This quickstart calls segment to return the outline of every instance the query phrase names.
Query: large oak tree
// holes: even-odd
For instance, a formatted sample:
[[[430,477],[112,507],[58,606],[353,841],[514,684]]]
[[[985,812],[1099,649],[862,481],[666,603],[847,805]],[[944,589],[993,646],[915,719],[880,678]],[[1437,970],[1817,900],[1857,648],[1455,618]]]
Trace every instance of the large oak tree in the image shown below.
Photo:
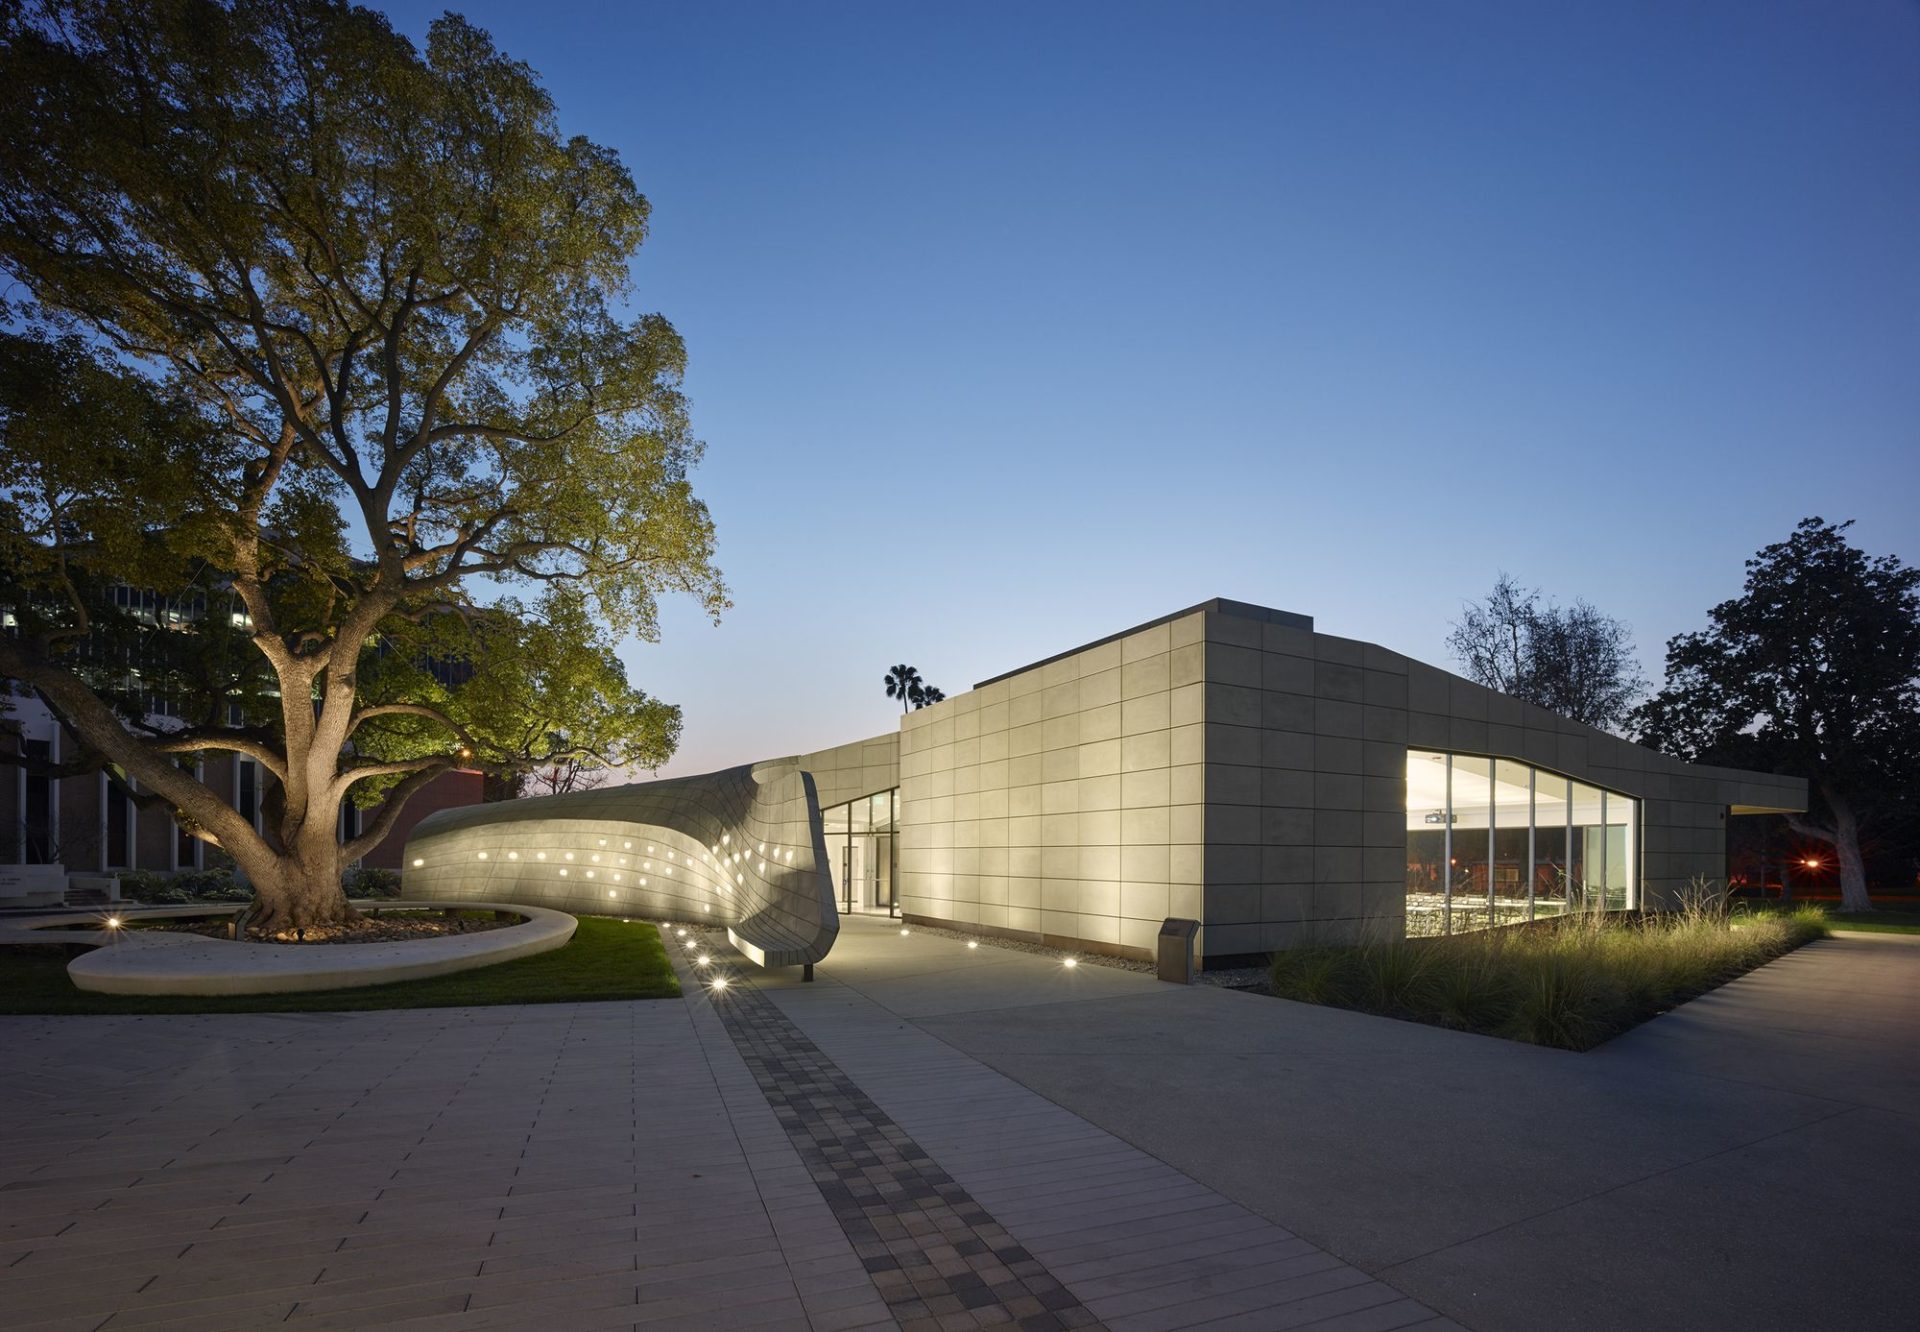
[[[553,103],[532,72],[457,15],[439,19],[419,50],[376,12],[326,0],[71,0],[0,8],[0,260],[15,302],[0,351],[0,585],[16,626],[0,638],[0,673],[38,693],[82,744],[65,771],[107,765],[240,865],[258,890],[268,928],[344,917],[339,868],[385,838],[406,798],[453,765],[512,771],[584,754],[599,762],[660,763],[677,741],[678,712],[627,684],[613,649],[625,635],[655,636],[657,593],[683,591],[717,615],[726,598],[712,561],[713,527],[687,476],[699,453],[680,391],[684,346],[664,317],[628,311],[630,260],[646,234],[649,206],[612,150],[558,131]],[[271,775],[264,833],[192,776],[191,761],[206,752],[246,754]],[[376,822],[343,848],[336,833],[343,801],[384,804]]]
[[[1744,592],[1710,610],[1708,629],[1669,640],[1664,687],[1634,714],[1643,741],[1688,760],[1779,771],[1808,777],[1814,807],[1806,816],[1788,816],[1793,828],[1836,847],[1844,910],[1871,910],[1861,846],[1861,834],[1875,819],[1909,809],[1920,778],[1920,571],[1891,556],[1871,556],[1848,543],[1848,523],[1832,524],[1816,517],[1803,520],[1787,540],[1767,546],[1747,562]]]

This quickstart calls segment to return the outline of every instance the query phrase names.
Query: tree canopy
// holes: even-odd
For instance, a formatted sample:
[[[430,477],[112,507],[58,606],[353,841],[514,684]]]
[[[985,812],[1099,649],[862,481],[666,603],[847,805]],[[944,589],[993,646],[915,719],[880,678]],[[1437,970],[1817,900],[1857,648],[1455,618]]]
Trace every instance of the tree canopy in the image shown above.
[[[0,9],[0,267],[21,293],[0,349],[0,551],[17,634],[0,639],[0,673],[31,686],[82,741],[85,762],[110,763],[242,864],[271,906],[338,895],[337,803],[385,795],[387,813],[343,852],[349,860],[379,842],[404,798],[453,765],[514,769],[582,753],[602,762],[658,764],[674,749],[679,713],[627,682],[613,649],[627,634],[656,638],[658,594],[687,593],[716,617],[728,603],[713,561],[714,528],[689,479],[700,454],[680,387],[686,351],[665,317],[630,311],[629,261],[646,236],[649,206],[612,150],[560,131],[553,102],[532,72],[458,15],[437,19],[419,50],[374,11],[328,0],[73,0]],[[259,835],[179,765],[207,749],[251,755],[276,782],[274,821]],[[171,621],[113,603],[116,586],[156,595],[175,611]],[[155,719],[140,700],[174,690],[178,716]],[[334,899],[281,916],[341,910]]]
[[[1475,682],[1592,726],[1612,730],[1621,724],[1645,684],[1627,625],[1581,599],[1564,608],[1543,600],[1539,590],[1524,588],[1503,572],[1483,603],[1470,603],[1449,634],[1447,644],[1466,675]]]
[[[1684,759],[1801,774],[1809,779],[1816,809],[1791,821],[1797,830],[1834,844],[1840,865],[1843,902],[1850,911],[1869,907],[1860,843],[1861,828],[1896,809],[1909,808],[1920,773],[1920,571],[1891,556],[1870,556],[1847,541],[1848,522],[1833,524],[1815,516],[1802,521],[1787,540],[1767,546],[1747,562],[1744,593],[1712,608],[1707,629],[1674,637],[1668,645],[1664,686],[1634,714],[1641,740]]]

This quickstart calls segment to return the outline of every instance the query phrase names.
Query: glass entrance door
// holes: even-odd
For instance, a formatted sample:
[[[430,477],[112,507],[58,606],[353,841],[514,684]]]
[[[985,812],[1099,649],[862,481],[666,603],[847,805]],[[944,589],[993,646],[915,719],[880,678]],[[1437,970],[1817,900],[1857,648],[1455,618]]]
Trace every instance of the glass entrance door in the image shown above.
[[[836,895],[842,912],[898,915],[898,905],[895,869],[897,864],[896,825],[897,792],[886,791],[821,811]]]

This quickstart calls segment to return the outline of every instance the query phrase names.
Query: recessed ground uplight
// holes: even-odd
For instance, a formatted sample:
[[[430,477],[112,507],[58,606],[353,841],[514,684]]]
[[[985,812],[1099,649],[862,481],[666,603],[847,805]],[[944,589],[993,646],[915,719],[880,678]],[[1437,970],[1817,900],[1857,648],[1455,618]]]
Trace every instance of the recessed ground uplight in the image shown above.
[[[1063,967],[1070,969],[1076,968],[1078,964],[1078,959],[1074,957],[1067,957],[1062,960]]]
[[[966,946],[969,950],[973,950],[977,949],[979,945],[977,941],[967,941]]]
[[[727,988],[728,982],[728,978],[724,975],[714,977],[710,984],[712,989],[717,990],[723,990]]]
[[[899,932],[902,937],[910,935],[910,929],[906,928],[902,928]]]
[[[698,966],[705,967],[711,964],[711,958],[709,954],[703,953],[696,957],[695,961]]]
[[[678,936],[685,938],[688,931],[684,928],[678,928],[677,931]]]
[[[421,867],[425,864],[423,858],[415,857],[412,862],[413,867]]]
[[[120,928],[122,924],[121,918],[116,915],[106,917],[105,924],[109,930],[116,930]]]

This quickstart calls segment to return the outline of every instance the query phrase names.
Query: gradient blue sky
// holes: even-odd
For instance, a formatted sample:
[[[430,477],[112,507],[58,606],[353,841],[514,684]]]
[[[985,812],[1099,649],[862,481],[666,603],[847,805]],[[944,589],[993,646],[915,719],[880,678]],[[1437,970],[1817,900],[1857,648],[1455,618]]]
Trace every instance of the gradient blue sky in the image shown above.
[[[1920,561],[1920,8],[1893,0],[1698,3],[840,4],[525,4],[462,8],[544,76],[567,128],[617,148],[654,204],[655,229],[636,266],[639,302],[667,314],[688,340],[696,426],[710,447],[697,486],[714,511],[735,609],[714,629],[687,603],[664,607],[664,641],[627,652],[633,678],[686,710],[677,774],[840,742],[892,728],[880,674],[902,659],[954,694],[978,680],[1216,594],[1310,613],[1321,627],[1444,665],[1447,624],[1503,570],[1564,600],[1582,596],[1631,622],[1651,675],[1666,641],[1740,586],[1742,560],[1807,514],[1856,519],[1860,545]],[[417,38],[443,5],[385,6]]]

